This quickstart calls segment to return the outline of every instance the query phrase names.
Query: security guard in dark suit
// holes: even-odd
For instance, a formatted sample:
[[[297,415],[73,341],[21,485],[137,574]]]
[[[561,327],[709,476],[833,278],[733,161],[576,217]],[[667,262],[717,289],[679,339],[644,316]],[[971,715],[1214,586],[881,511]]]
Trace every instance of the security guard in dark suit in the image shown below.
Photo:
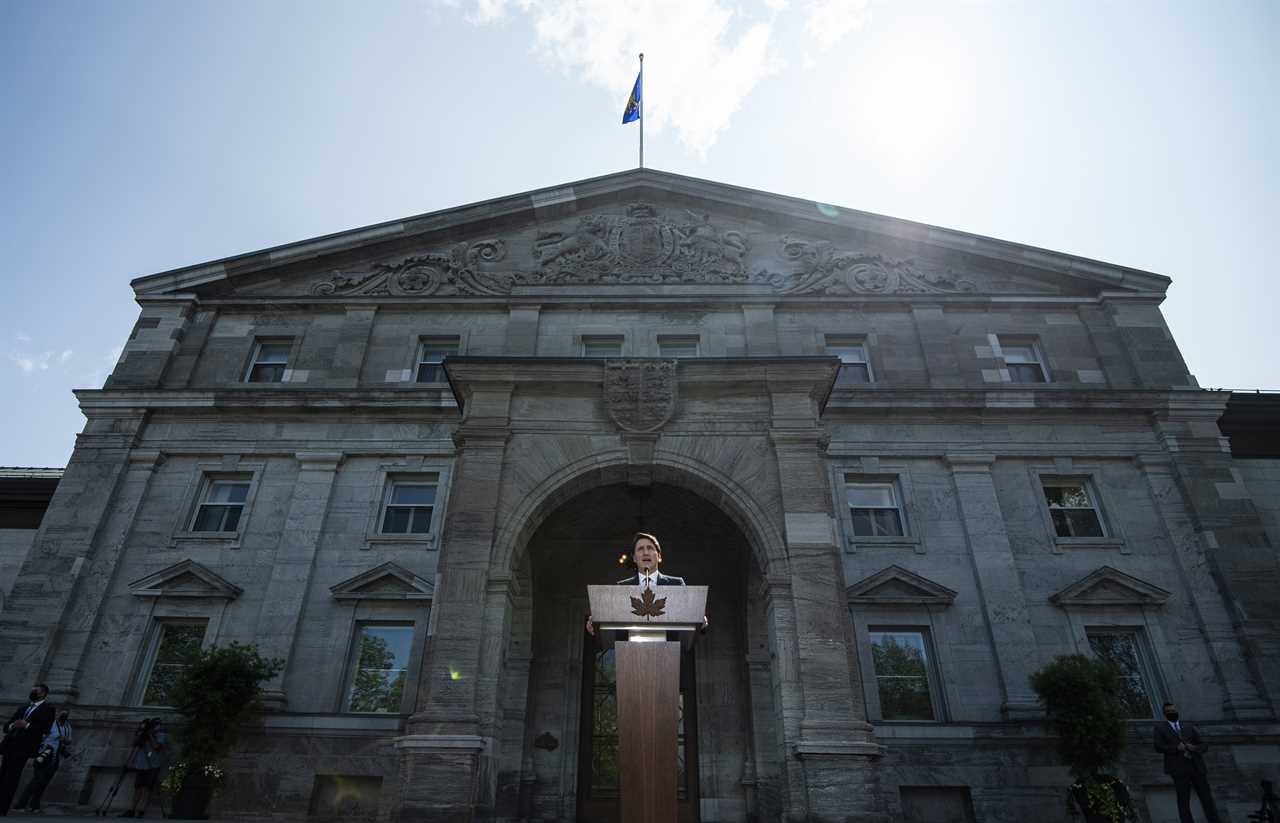
[[[48,688],[44,683],[35,683],[30,693],[30,702],[18,708],[4,728],[4,737],[0,744],[0,816],[6,816],[18,787],[27,760],[37,754],[40,745],[52,726],[56,715],[54,707],[47,702]]]
[[[1195,823],[1190,808],[1190,791],[1194,787],[1209,823],[1221,823],[1218,815],[1207,778],[1207,770],[1203,756],[1208,747],[1195,727],[1189,723],[1180,721],[1180,715],[1175,704],[1167,701],[1163,706],[1165,721],[1156,723],[1153,730],[1154,749],[1164,755],[1164,771],[1174,780],[1180,823]]]

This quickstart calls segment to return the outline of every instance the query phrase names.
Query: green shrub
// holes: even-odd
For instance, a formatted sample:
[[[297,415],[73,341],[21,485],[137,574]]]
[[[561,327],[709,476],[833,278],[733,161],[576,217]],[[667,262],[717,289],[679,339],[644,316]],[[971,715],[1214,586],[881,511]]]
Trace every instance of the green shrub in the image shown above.
[[[1125,746],[1127,729],[1125,711],[1121,698],[1123,692],[1120,674],[1111,664],[1079,654],[1058,657],[1031,677],[1031,685],[1038,695],[1057,735],[1059,755],[1077,778],[1085,779],[1097,774],[1117,761]]]

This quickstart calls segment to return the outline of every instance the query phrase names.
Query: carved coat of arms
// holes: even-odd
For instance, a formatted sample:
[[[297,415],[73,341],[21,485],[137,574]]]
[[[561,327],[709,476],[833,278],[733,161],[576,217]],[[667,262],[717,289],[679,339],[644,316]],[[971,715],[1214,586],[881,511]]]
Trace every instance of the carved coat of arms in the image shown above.
[[[654,431],[666,423],[674,413],[676,402],[676,362],[672,360],[610,360],[605,363],[604,388],[605,406],[611,419],[624,431],[639,433]]]

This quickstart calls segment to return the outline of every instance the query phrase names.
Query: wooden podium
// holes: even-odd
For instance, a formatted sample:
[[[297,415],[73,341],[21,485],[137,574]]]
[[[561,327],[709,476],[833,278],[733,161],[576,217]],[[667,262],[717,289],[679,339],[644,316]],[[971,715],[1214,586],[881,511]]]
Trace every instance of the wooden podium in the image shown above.
[[[587,587],[593,621],[604,636],[617,640],[615,651],[622,823],[672,823],[677,820],[677,726],[679,707],[680,659],[681,645],[691,643],[703,623],[707,590],[706,586],[660,586],[644,592],[637,586],[595,585]],[[682,632],[680,642],[668,641],[668,632]]]

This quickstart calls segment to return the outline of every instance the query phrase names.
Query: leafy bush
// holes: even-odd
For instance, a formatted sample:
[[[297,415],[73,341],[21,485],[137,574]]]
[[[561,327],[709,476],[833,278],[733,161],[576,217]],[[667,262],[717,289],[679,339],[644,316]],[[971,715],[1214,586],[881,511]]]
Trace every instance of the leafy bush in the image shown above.
[[[261,684],[276,675],[283,667],[283,660],[261,658],[255,646],[233,643],[222,647],[215,646],[195,652],[188,659],[186,667],[169,692],[170,703],[183,718],[180,736],[183,743],[183,761],[197,773],[205,773],[206,767],[217,767],[236,746],[245,723],[258,717],[261,711]]]
[[[1126,743],[1126,714],[1121,698],[1123,692],[1120,674],[1111,664],[1079,654],[1058,657],[1031,677],[1031,685],[1038,695],[1058,737],[1058,753],[1077,778],[1089,778],[1117,761]]]

